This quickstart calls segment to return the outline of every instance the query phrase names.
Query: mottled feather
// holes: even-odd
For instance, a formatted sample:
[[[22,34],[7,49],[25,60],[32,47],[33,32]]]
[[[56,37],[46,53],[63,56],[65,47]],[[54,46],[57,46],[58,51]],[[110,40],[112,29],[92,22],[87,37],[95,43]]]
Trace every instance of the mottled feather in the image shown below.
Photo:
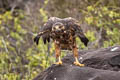
[[[83,32],[80,26],[78,21],[75,19],[70,17],[62,19],[56,17],[52,17],[49,19],[48,20],[43,26],[40,32],[41,33],[43,32],[43,34],[39,34],[34,38],[34,43],[35,41],[37,45],[39,43],[39,39],[41,36],[45,44],[48,42],[50,42],[52,29],[54,23],[55,24],[56,22],[60,22],[64,24],[65,28],[65,30],[74,30],[72,31],[76,33],[74,33],[76,37],[79,37],[82,42],[87,46],[87,44],[89,41],[83,33]]]

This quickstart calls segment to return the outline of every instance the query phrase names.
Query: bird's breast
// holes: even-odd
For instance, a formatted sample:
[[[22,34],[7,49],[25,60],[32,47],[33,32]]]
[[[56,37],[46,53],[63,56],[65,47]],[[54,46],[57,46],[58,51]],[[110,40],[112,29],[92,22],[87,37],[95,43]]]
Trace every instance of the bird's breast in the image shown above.
[[[56,33],[58,34],[54,33],[53,33],[52,37],[54,41],[55,41],[59,42],[57,43],[60,44],[61,49],[64,50],[71,50],[72,49],[71,46],[73,45],[74,41],[74,35],[68,32],[64,32],[66,33],[58,33],[60,34]]]

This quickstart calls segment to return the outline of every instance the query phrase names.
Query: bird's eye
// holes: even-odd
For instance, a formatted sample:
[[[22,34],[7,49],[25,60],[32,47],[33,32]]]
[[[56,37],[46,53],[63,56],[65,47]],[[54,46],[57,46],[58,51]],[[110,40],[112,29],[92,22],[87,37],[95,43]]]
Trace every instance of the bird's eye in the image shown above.
[[[57,28],[53,27],[52,30],[55,30]]]
[[[62,28],[62,26],[59,26],[59,28]]]
[[[61,26],[58,28],[63,29],[64,29],[64,26]]]

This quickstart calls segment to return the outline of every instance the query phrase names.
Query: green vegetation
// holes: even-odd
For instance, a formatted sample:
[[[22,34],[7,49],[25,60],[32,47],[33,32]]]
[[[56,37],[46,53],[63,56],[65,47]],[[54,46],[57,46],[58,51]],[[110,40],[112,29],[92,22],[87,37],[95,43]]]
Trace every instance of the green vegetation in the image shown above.
[[[1,21],[0,30],[0,64],[0,76],[1,80],[22,80],[20,79],[27,80],[32,80],[39,72],[43,70],[49,66],[54,62],[55,62],[54,56],[51,56],[54,52],[53,48],[51,49],[49,54],[48,55],[47,49],[47,45],[44,45],[42,41],[43,40],[40,40],[40,44],[38,46],[33,44],[33,43],[32,39],[30,44],[29,41],[31,39],[35,36],[28,34],[27,28],[26,30],[23,26],[22,28],[22,20],[24,19],[24,15],[21,11],[19,15],[19,16],[16,17],[12,16],[11,12],[10,11],[6,11],[5,13],[0,15],[0,23]],[[30,38],[27,37],[31,36],[30,37]],[[47,56],[50,55],[50,57]]]
[[[120,18],[119,20],[120,16],[120,10],[119,8],[114,6],[115,7],[111,6],[102,6],[98,5],[100,6],[96,6],[92,5],[94,6],[89,6],[87,7],[87,11],[83,11],[83,12],[85,15],[85,20],[88,24],[93,26],[94,27],[99,30],[101,29],[105,31],[106,32],[101,33],[105,38],[103,42],[103,43],[102,47],[106,47],[111,46],[118,44],[120,44],[120,36],[119,38],[120,34],[119,35],[120,31]],[[91,34],[93,33],[92,31]],[[90,40],[93,41],[95,40]]]
[[[38,46],[33,43],[33,39],[37,32],[39,32],[40,27],[37,26],[39,26],[46,22],[48,18],[48,16],[67,17],[69,16],[77,18],[78,17],[74,17],[80,13],[83,15],[82,20],[81,18],[80,23],[86,23],[87,25],[87,29],[85,30],[86,34],[90,41],[88,47],[97,48],[106,47],[116,45],[120,45],[120,4],[118,4],[116,0],[111,3],[102,5],[101,0],[99,0],[98,1],[94,0],[90,2],[89,1],[89,5],[84,5],[84,9],[81,5],[77,4],[75,5],[73,1],[71,3],[71,1],[67,3],[68,0],[58,1],[60,0],[56,1],[45,0],[44,5],[44,6],[38,8],[38,13],[32,13],[37,16],[38,22],[37,24],[37,20],[33,19],[23,10],[17,10],[16,13],[18,13],[16,17],[11,11],[7,11],[7,10],[3,13],[0,14],[0,80],[32,80],[39,73],[47,68],[52,64],[55,62],[54,45],[53,43],[47,43],[47,45],[44,45],[42,40],[41,38]],[[79,39],[77,37],[77,41],[79,49],[87,49]],[[62,51],[62,55],[60,56],[64,57],[66,52]],[[70,12],[71,8],[77,12],[72,13]],[[52,7],[53,12],[52,12],[47,8]],[[102,0],[103,2],[105,4],[105,0]],[[63,9],[68,9],[66,10]]]

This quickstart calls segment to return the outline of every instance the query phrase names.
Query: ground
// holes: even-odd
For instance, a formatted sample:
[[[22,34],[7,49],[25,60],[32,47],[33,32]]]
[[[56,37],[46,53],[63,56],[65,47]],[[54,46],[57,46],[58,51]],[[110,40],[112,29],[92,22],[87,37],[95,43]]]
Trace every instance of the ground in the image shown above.
[[[38,76],[33,79],[36,80],[119,80],[120,78],[120,46],[112,46],[114,47],[103,48],[95,50],[87,50],[79,51],[79,61],[85,64],[85,67],[81,67],[73,65],[74,59],[73,55],[70,55],[70,54],[63,58],[63,65],[59,66],[58,65],[54,65],[54,64],[49,67],[49,68],[42,72],[43,73],[38,74]]]

